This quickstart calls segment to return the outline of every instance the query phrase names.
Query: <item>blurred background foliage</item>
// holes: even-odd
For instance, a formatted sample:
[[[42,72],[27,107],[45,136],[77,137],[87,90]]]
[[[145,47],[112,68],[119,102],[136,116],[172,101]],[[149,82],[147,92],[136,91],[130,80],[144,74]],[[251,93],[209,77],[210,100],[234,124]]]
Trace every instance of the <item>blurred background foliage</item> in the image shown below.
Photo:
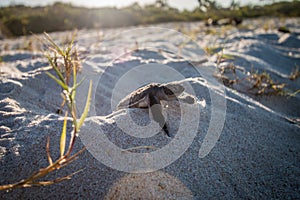
[[[78,7],[71,4],[61,3],[57,2],[50,6],[38,7],[30,7],[19,5],[0,8],[0,29],[2,34],[6,36],[19,36],[34,33],[61,31],[77,29],[107,28],[116,27],[129,26],[141,24],[149,24],[165,22],[182,21],[193,21],[204,20],[209,18],[218,19],[229,17],[250,18],[263,16],[286,17],[300,17],[300,2],[295,0],[291,2],[279,2],[262,6],[252,6],[254,5],[241,6],[233,0],[230,7],[226,8],[220,7],[212,1],[206,0],[199,0],[199,6],[191,11],[185,10],[181,11],[168,5],[167,1],[158,0],[153,4],[142,6],[137,3],[119,9],[114,7],[92,8]],[[204,6],[203,2],[207,3]]]

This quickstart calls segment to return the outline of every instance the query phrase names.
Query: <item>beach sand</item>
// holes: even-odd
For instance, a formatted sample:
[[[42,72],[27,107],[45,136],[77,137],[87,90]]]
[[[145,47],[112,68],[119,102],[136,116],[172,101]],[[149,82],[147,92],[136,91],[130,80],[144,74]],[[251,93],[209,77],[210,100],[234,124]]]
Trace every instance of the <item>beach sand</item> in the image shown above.
[[[290,73],[300,66],[300,19],[282,19],[263,18],[254,20],[245,20],[242,27],[205,27],[203,23],[167,23],[145,28],[141,27],[95,30],[79,30],[76,45],[82,60],[82,70],[78,76],[86,79],[77,93],[78,113],[82,112],[87,93],[88,80],[92,79],[94,84],[92,104],[89,115],[76,142],[74,152],[86,147],[86,151],[74,162],[43,179],[51,180],[84,169],[69,180],[45,187],[32,187],[0,192],[0,199],[199,199],[300,199],[300,94],[290,95],[300,89],[300,79],[289,80]],[[62,101],[58,84],[46,75],[46,71],[53,73],[42,53],[36,50],[41,46],[33,37],[23,37],[16,39],[0,40],[1,56],[0,75],[0,184],[9,184],[28,177],[40,168],[47,166],[46,143],[48,135],[51,139],[50,147],[52,158],[58,158],[60,134],[64,117],[55,113]],[[158,133],[141,138],[136,135],[145,130],[138,127],[148,126],[151,121],[147,109],[127,109],[116,111],[114,106],[126,95],[145,83],[154,82],[170,82],[178,81],[187,86],[184,95],[191,95],[198,101],[192,105],[180,104],[176,101],[164,102],[164,112],[170,129],[171,137],[164,135],[154,123],[154,128]],[[258,82],[251,75],[265,73],[271,77],[275,85],[285,84],[283,96],[267,86],[262,95],[257,93],[261,88],[252,87]],[[121,149],[126,149],[139,146],[149,146],[154,148],[120,152],[116,152],[107,145],[109,141]],[[50,34],[58,41],[64,40],[70,32]],[[290,29],[292,33],[282,33],[276,30],[280,25]],[[151,155],[165,146],[172,147],[163,152]],[[126,120],[129,115],[137,125],[129,124]],[[208,55],[203,49],[210,49],[215,52]],[[29,40],[34,41],[32,46],[27,46]],[[71,130],[70,120],[67,129]],[[221,60],[217,54],[224,56]]]

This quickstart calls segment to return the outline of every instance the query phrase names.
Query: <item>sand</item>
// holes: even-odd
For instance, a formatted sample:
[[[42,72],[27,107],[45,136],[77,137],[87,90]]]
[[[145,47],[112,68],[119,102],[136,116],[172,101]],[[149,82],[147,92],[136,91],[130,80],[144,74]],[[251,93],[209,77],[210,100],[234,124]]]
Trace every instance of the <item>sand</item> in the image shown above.
[[[290,73],[300,64],[300,34],[299,19],[258,19],[244,21],[243,26],[238,29],[234,27],[205,27],[203,23],[178,23],[160,24],[155,27],[131,27],[127,28],[79,31],[76,44],[82,59],[82,70],[79,76],[86,79],[77,93],[77,106],[79,113],[82,112],[87,92],[88,80],[94,80],[93,97],[90,112],[76,143],[75,152],[84,147],[88,148],[76,161],[46,178],[51,179],[69,174],[78,170],[83,169],[71,179],[51,186],[27,188],[0,192],[0,199],[200,199],[300,199],[300,167],[300,124],[300,94],[288,96],[300,88],[300,79],[289,80]],[[53,73],[33,37],[1,40],[0,91],[0,184],[8,184],[27,177],[40,168],[48,165],[45,148],[47,136],[51,137],[51,151],[53,159],[59,157],[59,140],[63,119],[62,115],[54,114],[61,104],[60,89],[57,84],[46,75],[46,71]],[[148,111],[143,109],[124,109],[116,111],[116,105],[125,96],[140,86],[150,82],[168,83],[176,80],[186,88],[180,98],[192,97],[196,100],[192,105],[179,101],[163,102],[163,112],[170,130],[171,137],[167,137],[153,120]],[[285,96],[268,94],[256,95],[258,89],[252,88],[255,82],[248,74],[267,72],[276,84],[285,84]],[[206,47],[213,48],[228,57],[219,62],[216,55],[207,55],[204,51]],[[70,32],[50,34],[58,41],[64,40]],[[290,34],[278,32],[276,27],[285,26],[291,30]],[[218,80],[221,75],[233,80],[239,80],[231,84]],[[29,40],[35,41],[30,48],[24,44]],[[223,74],[218,73],[217,69],[224,70]],[[192,35],[190,38],[180,32]],[[235,66],[234,71],[227,66]],[[67,130],[71,130],[70,122]]]

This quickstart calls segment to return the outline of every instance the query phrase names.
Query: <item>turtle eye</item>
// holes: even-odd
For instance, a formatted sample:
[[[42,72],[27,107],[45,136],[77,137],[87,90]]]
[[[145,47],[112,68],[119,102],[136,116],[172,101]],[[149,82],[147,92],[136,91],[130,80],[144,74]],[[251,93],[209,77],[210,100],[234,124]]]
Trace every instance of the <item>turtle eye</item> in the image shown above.
[[[165,94],[171,96],[169,95],[174,95],[174,94],[171,90],[166,87],[165,86],[164,91]]]

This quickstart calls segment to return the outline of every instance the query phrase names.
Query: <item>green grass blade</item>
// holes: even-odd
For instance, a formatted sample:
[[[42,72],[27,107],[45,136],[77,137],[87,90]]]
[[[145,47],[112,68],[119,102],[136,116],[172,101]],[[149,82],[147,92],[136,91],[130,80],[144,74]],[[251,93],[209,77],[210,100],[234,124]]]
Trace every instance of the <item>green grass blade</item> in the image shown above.
[[[78,131],[81,127],[84,121],[87,116],[89,110],[91,98],[92,88],[92,81],[90,81],[90,84],[87,98],[85,108],[81,117],[78,124],[77,125],[77,129]]]
[[[227,54],[223,54],[222,57],[223,59],[232,60],[235,58],[233,55]]]
[[[65,51],[66,56],[67,55],[70,55],[70,53],[73,48],[73,38],[72,40],[68,45],[68,46]]]
[[[78,88],[83,82],[85,79],[85,77],[82,78],[84,79],[81,79],[75,86],[74,85],[72,89],[74,89],[74,90]]]
[[[62,74],[55,64],[53,62],[51,57],[49,56],[51,55],[47,55],[48,60],[50,64],[55,71],[59,78],[64,84],[65,82],[65,80]]]
[[[75,99],[76,95],[76,91],[78,87],[82,84],[85,79],[85,76],[84,78],[80,80],[80,82],[76,84],[71,88],[72,98]]]
[[[73,67],[73,80],[72,95],[72,99],[76,100],[75,99],[76,95],[76,82],[77,80],[76,67]]]
[[[68,86],[65,84],[60,80],[55,77],[55,76],[48,72],[46,72],[46,74],[57,82],[63,89],[68,90]]]
[[[71,41],[68,46],[66,52],[67,56],[69,54],[71,50],[72,50],[76,35],[76,31],[73,32],[75,33],[73,33]]]
[[[62,157],[64,154],[66,143],[66,136],[67,120],[67,113],[66,113],[63,125],[63,127],[60,140],[60,156]]]

